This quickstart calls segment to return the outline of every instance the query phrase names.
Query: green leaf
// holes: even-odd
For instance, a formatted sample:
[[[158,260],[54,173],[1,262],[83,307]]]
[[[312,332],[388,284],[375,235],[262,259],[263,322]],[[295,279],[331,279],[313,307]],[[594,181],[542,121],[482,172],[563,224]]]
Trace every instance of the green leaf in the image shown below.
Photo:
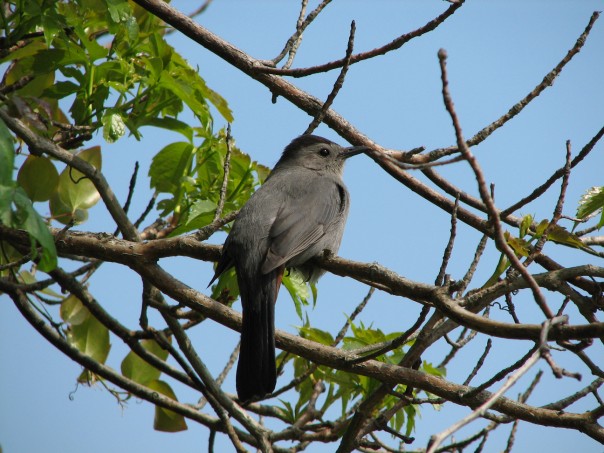
[[[210,224],[213,220],[215,211],[217,206],[213,201],[207,200],[197,200],[190,208],[187,216],[186,217],[186,221],[173,231],[169,236],[176,236],[190,231],[199,229]]]
[[[54,239],[43,219],[35,210],[30,199],[22,188],[18,187],[13,191],[12,200],[16,208],[16,212],[13,218],[12,225],[13,227],[25,229],[28,233],[31,241],[32,253],[37,257],[37,248],[36,241],[42,248],[42,253],[37,267],[44,272],[52,271],[57,266],[57,254]]]
[[[52,196],[49,202],[49,208],[53,219],[66,225],[73,221],[76,226],[84,222],[88,219],[88,210],[78,208],[72,209],[65,203],[61,199],[58,192],[55,192]]]
[[[60,315],[63,320],[68,323],[72,325],[80,325],[87,321],[90,315],[89,311],[76,296],[70,295],[61,303],[60,310]]]
[[[44,97],[54,99],[61,99],[70,95],[77,92],[81,87],[72,82],[68,81],[61,81],[55,83],[43,91],[41,96]]]
[[[217,281],[212,287],[212,298],[215,300],[230,302],[235,301],[239,296],[239,289],[235,269],[232,268],[224,272],[223,272]]]
[[[151,187],[156,189],[158,192],[171,193],[175,194],[179,191],[183,176],[187,175],[189,170],[193,147],[190,143],[182,142],[175,142],[164,147],[153,159],[149,170],[149,174]]]
[[[446,371],[444,368],[440,367],[435,367],[432,363],[425,361],[423,361],[422,366],[422,370],[429,374],[440,377],[446,377]]]
[[[556,224],[550,230],[548,234],[548,239],[553,241],[557,243],[564,244],[572,247],[579,248],[583,248],[584,244],[578,236],[570,232],[563,227]]]
[[[161,371],[151,365],[140,357],[131,350],[121,363],[121,371],[124,376],[142,385],[148,385],[151,381],[159,379]],[[161,360],[165,361],[168,355],[168,351],[164,349],[154,340],[141,340],[141,346]]]
[[[157,406],[155,408],[154,429],[158,431],[169,432],[176,432],[183,431],[188,429],[185,418],[181,415],[173,411]],[[159,380],[154,380],[147,384],[149,388],[176,401],[178,401],[175,394],[170,386],[166,382]]]
[[[586,193],[581,198],[577,210],[577,218],[583,219],[596,212],[601,209],[602,214],[597,225],[598,229],[604,226],[604,186],[599,187],[592,187],[586,191]]]
[[[102,118],[103,130],[103,136],[105,140],[109,143],[113,143],[123,136],[125,133],[126,129],[124,121],[122,117],[118,112],[111,110],[106,110]]]
[[[208,107],[204,100],[195,89],[195,87],[189,83],[183,78],[175,78],[166,71],[164,71],[161,76],[159,86],[172,92],[176,97],[185,102],[195,115],[201,119],[204,119],[208,117]]]
[[[58,172],[49,158],[43,156],[41,157],[30,155],[26,160],[19,171],[17,181],[21,187],[25,190],[29,197],[33,201],[48,201],[57,188],[59,176]]]
[[[508,231],[504,231],[504,237],[507,243],[514,251],[517,256],[528,256],[530,252],[530,243],[520,238],[513,237]]]
[[[59,176],[58,191],[58,196],[68,213],[75,215],[76,211],[89,209],[99,201],[100,195],[91,181],[81,172],[71,167],[66,167]],[[102,160],[100,147],[96,146],[82,151],[76,155],[100,171],[102,164]],[[55,211],[51,207],[51,211],[56,218],[61,213],[59,200],[54,200]]]
[[[539,238],[542,236],[546,229],[549,225],[549,221],[545,219],[544,219],[536,226],[536,230],[535,237]]]
[[[80,39],[81,44],[83,45],[86,50],[88,63],[97,61],[98,60],[107,57],[109,50],[100,44],[94,39],[90,39],[88,34],[85,29],[81,26],[74,26],[73,29]],[[81,52],[81,48],[78,48],[78,51]]]
[[[131,17],[132,11],[130,6],[127,1],[123,0],[106,0],[107,5],[107,9],[111,20],[118,24],[127,21]]]
[[[519,230],[519,234],[520,238],[524,237],[529,231],[529,229],[532,224],[533,220],[533,216],[531,215],[527,215],[522,218],[521,224]]]
[[[68,341],[81,352],[89,356],[98,362],[105,363],[110,350],[109,331],[99,320],[92,315],[79,299],[71,295],[61,303],[60,313],[64,321],[69,324],[68,337]],[[82,374],[80,381],[85,377]]]
[[[193,141],[193,129],[187,124],[181,121],[174,118],[168,117],[159,118],[157,117],[150,117],[148,118],[143,118],[139,126],[143,126],[145,125],[162,128],[182,134],[184,136],[191,142]]]
[[[300,333],[303,337],[316,342],[326,345],[331,345],[334,343],[334,339],[332,335],[328,332],[315,328],[308,326],[302,326],[298,328]]]
[[[199,98],[209,100],[228,123],[232,123],[234,119],[231,111],[225,99],[208,87],[202,77],[198,73],[190,67],[184,58],[177,53],[173,53],[172,59],[180,74],[183,79],[188,81],[198,95]],[[186,102],[188,101],[185,98],[181,98]],[[190,105],[191,109],[195,111]]]
[[[44,35],[47,47],[51,47],[51,45],[54,39],[65,26],[64,22],[55,9],[55,5],[53,1],[49,3],[45,3],[48,7],[44,9],[44,11],[41,17],[41,25]]]
[[[12,177],[15,151],[14,150],[12,134],[2,119],[0,119],[0,185],[8,186],[12,181]]]
[[[496,283],[501,275],[503,274],[510,265],[510,262],[505,254],[502,253],[498,263],[495,270],[491,276],[487,281],[482,287],[483,288],[489,287]]]
[[[308,300],[310,295],[308,284],[305,280],[304,276],[298,271],[295,269],[288,269],[290,270],[283,275],[282,283],[286,288],[290,295],[294,303],[298,315],[302,320],[302,305],[307,305],[309,304]]]

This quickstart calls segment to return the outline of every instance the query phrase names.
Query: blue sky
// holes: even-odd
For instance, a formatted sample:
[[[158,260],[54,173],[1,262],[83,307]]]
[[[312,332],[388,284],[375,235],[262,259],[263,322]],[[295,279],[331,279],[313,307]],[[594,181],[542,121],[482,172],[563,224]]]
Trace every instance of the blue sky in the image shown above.
[[[496,119],[537,85],[575,43],[593,11],[602,8],[602,1],[473,1],[468,2],[437,30],[411,42],[398,51],[351,67],[333,108],[378,144],[398,149],[410,149],[422,145],[430,149],[455,143],[452,124],[442,104],[437,49],[447,49],[450,88],[466,138]],[[42,451],[53,453],[123,451],[127,450],[197,452],[206,450],[207,431],[191,422],[186,433],[168,434],[152,431],[153,409],[149,403],[132,400],[122,409],[102,387],[74,389],[80,367],[62,355],[29,327],[5,295],[0,298],[0,443],[5,453]],[[597,22],[585,46],[549,88],[517,117],[474,150],[489,182],[494,182],[498,206],[505,207],[528,193],[564,163],[565,140],[572,140],[574,154],[604,125],[604,17]],[[340,255],[354,260],[381,263],[410,279],[433,283],[450,230],[448,215],[399,184],[363,155],[348,162],[345,179],[353,201]],[[214,89],[227,99],[236,119],[231,127],[238,146],[260,162],[272,167],[286,144],[305,129],[311,118],[281,98],[272,105],[270,91],[176,32],[168,39]],[[305,67],[343,56],[351,19],[356,21],[355,51],[368,50],[420,26],[447,8],[447,2],[435,1],[334,1],[307,30],[294,67]],[[197,21],[256,58],[267,59],[277,54],[294,29],[299,1],[215,1]],[[109,146],[98,136],[94,141],[103,145],[104,172],[123,201],[134,162],[141,161],[141,176],[146,175],[151,156],[178,137],[143,129],[144,140],[123,139]],[[368,289],[354,280],[327,275],[319,282],[319,305],[308,313],[314,325],[336,333]],[[110,264],[103,266],[90,290],[128,325],[136,328],[140,299],[139,282],[131,272]],[[516,451],[602,452],[602,445],[574,431],[548,429],[523,423],[516,437]],[[420,313],[417,304],[377,291],[361,319],[387,332],[406,330]],[[191,340],[216,375],[237,342],[237,334],[207,322],[191,333]],[[601,143],[572,175],[564,214],[573,215],[580,195],[591,186],[603,184],[604,147]],[[524,389],[538,368],[545,370],[541,386],[529,403],[548,403],[554,390],[564,397],[592,380],[586,375],[581,383],[555,379],[546,365],[541,363],[507,395],[513,398]],[[415,448],[425,447],[426,439],[468,413],[468,409],[448,405],[439,412],[425,409],[417,427]],[[174,259],[160,262],[191,287],[204,291],[212,272],[210,263]],[[528,343],[494,342],[493,351],[475,382],[481,382],[504,364],[510,364],[531,347]],[[463,276],[480,236],[461,224],[449,271],[454,279]],[[483,349],[486,339],[478,336],[448,371],[448,379],[461,383]],[[338,74],[332,72],[293,80],[293,84],[324,100]],[[477,196],[476,184],[467,165],[460,163],[438,170],[469,193]],[[277,327],[292,332],[300,322],[285,291],[277,307]],[[602,265],[601,260],[547,244],[545,250],[565,266],[586,262]],[[522,209],[540,219],[550,217],[559,191],[556,185],[539,201]],[[82,230],[110,231],[114,228],[102,207],[96,207]],[[499,257],[491,246],[477,272],[475,284],[486,281]],[[131,213],[142,212],[150,193],[147,182],[141,177]],[[503,451],[510,426],[491,435],[486,451]],[[117,368],[127,350],[113,337],[109,364]],[[516,305],[524,319],[537,319],[529,296]],[[423,359],[438,363],[449,349],[441,344]],[[343,143],[332,130],[322,125],[315,133]],[[177,387],[179,399],[194,402],[198,396]],[[172,2],[185,13],[191,9],[190,2]],[[227,441],[218,439],[219,451],[232,451]],[[573,371],[579,364],[571,360],[562,364]],[[308,451],[331,451],[332,447],[315,446]],[[491,314],[499,319],[509,320],[505,313]],[[460,439],[473,430],[464,430],[455,437]],[[221,243],[225,236],[217,235],[211,241]],[[216,129],[224,125],[216,113]]]

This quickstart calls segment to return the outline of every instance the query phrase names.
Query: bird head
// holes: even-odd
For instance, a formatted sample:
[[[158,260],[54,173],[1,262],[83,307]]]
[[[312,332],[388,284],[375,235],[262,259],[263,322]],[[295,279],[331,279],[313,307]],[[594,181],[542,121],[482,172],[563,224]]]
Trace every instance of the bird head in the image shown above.
[[[324,173],[332,173],[341,176],[346,159],[363,152],[369,148],[363,146],[343,147],[325,138],[319,136],[306,134],[295,138],[285,149],[280,159],[275,168],[297,166]]]

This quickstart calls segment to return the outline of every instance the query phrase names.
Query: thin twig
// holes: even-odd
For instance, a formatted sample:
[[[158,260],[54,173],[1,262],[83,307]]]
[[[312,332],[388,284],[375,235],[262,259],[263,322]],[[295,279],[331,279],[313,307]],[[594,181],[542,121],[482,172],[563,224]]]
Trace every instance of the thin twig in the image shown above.
[[[304,31],[325,7],[329,4],[331,0],[324,0],[303,20],[306,10],[308,0],[302,0],[301,8],[297,22],[296,30],[292,36],[288,40],[279,55],[272,59],[270,62],[273,67],[289,53],[290,55],[285,65],[283,70],[288,70],[292,63],[295,56],[296,51],[299,46],[302,35]]]
[[[124,213],[128,213],[133,196],[135,187],[136,185],[137,177],[139,169],[139,163],[137,160],[130,180],[128,193],[126,201],[123,207]],[[117,236],[119,232],[119,228],[117,228],[112,235]]]
[[[477,363],[471,372],[463,383],[463,385],[469,385],[471,381],[476,375],[480,369],[482,367],[487,356],[490,351],[492,344],[492,339],[488,337],[486,346],[484,351]]]
[[[468,415],[443,431],[435,435],[431,436],[426,453],[434,453],[443,440],[469,423],[485,414],[488,409],[495,403],[497,399],[501,396],[511,387],[533,366],[537,363],[540,357],[540,353],[537,349],[515,373],[509,376],[508,379],[497,392],[493,393],[486,402],[482,404]]]
[[[401,35],[386,45],[373,49],[369,51],[356,54],[351,57],[351,64],[357,63],[389,52],[398,49],[411,40],[432,31],[440,25],[456,11],[462,6],[463,2],[458,3],[450,6],[441,14],[421,27],[411,32]],[[294,77],[304,77],[309,75],[328,71],[342,67],[344,64],[344,59],[340,59],[328,63],[308,68],[290,69],[285,69],[270,67],[266,66],[258,69],[262,72],[279,75],[284,75]]]
[[[565,174],[566,164],[565,166],[557,170],[542,184],[536,188],[527,196],[523,198],[509,207],[501,211],[500,215],[503,218],[516,211],[539,197],[561,177]],[[581,150],[573,160],[570,165],[572,169],[577,165],[593,150],[595,146],[604,135],[604,127],[602,127]],[[581,232],[577,232],[577,235],[581,236]]]
[[[345,58],[345,62],[337,78],[331,91],[326,100],[323,104],[320,110],[307,128],[304,134],[311,134],[322,121],[326,113],[329,109],[343,85],[346,74],[350,64],[350,60],[354,46],[354,39],[356,28],[355,21],[351,21],[350,32],[347,47]]]
[[[435,286],[442,286],[444,281],[447,267],[449,261],[452,253],[453,248],[456,235],[457,217],[457,210],[459,206],[459,194],[455,200],[453,211],[451,215],[451,222],[450,234],[449,239],[444,252],[440,269],[437,277],[435,281]]]
[[[504,236],[497,209],[489,192],[481,169],[476,159],[469,149],[467,144],[463,136],[461,128],[448,88],[448,81],[446,67],[446,63],[447,55],[445,49],[440,49],[438,55],[441,69],[442,91],[445,106],[452,120],[454,126],[458,147],[468,162],[473,171],[476,178],[481,198],[487,209],[490,221],[494,231],[495,240],[499,248],[503,251],[514,267],[524,278],[528,283],[533,294],[535,300],[542,311],[547,318],[551,318],[554,316],[545,299],[538,285],[532,276],[519,260],[515,253],[507,243]]]
[[[536,87],[521,100],[509,109],[507,113],[492,123],[482,129],[466,142],[466,146],[474,146],[480,143],[508,121],[514,117],[524,109],[529,103],[543,92],[547,88],[552,85],[555,79],[576,54],[579,53],[585,43],[587,38],[590,33],[595,22],[601,13],[595,11],[591,16],[588,24],[573,46],[567,53],[563,59],[550,71]],[[432,161],[440,158],[460,151],[459,146],[437,149],[428,153],[424,156],[427,161]]]

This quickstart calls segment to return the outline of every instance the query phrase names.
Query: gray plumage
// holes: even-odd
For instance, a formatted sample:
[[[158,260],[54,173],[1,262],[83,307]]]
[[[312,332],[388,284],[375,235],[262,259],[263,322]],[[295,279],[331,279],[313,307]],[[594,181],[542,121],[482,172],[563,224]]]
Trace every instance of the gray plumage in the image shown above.
[[[243,308],[243,322],[240,353],[236,376],[238,397],[244,402],[262,397],[274,390],[276,382],[274,330],[274,307],[285,268],[296,267],[310,280],[316,280],[325,272],[308,262],[328,250],[335,254],[339,249],[349,208],[349,194],[342,180],[343,167],[346,158],[364,151],[364,147],[344,148],[324,138],[312,135],[301,135],[288,145],[268,178],[241,209],[225,242],[213,281],[228,268],[235,266]]]

